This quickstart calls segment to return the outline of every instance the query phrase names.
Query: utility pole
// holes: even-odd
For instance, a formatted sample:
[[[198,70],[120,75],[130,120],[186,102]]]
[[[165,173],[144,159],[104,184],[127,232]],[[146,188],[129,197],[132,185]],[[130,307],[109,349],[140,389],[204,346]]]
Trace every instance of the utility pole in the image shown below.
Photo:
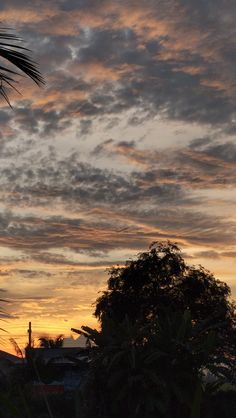
[[[28,348],[31,349],[32,347],[32,333],[31,322],[29,322],[29,326],[28,333],[29,336],[28,341]]]

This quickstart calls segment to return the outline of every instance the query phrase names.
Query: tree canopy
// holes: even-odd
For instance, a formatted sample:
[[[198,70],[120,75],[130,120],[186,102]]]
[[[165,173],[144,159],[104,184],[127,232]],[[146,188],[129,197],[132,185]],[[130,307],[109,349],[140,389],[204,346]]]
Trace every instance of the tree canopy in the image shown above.
[[[87,327],[82,327],[82,331],[78,331],[95,344],[91,349],[89,373],[84,387],[81,392],[81,407],[86,418],[117,418],[121,416],[140,418],[167,418],[175,416],[177,418],[200,417],[200,407],[203,391],[201,383],[204,368],[210,369],[221,378],[222,374],[222,366],[216,363],[214,355],[215,337],[214,330],[205,335],[191,321],[190,311],[177,314],[173,313],[154,321],[155,333],[148,325],[129,322],[128,318],[119,323],[106,319],[100,332]]]
[[[225,382],[235,382],[235,304],[230,298],[230,289],[227,284],[218,280],[208,271],[201,266],[189,266],[184,260],[183,255],[177,245],[169,242],[159,242],[151,245],[148,251],[138,255],[137,259],[127,261],[124,267],[115,267],[111,269],[107,289],[97,300],[95,314],[101,325],[101,330],[94,330],[83,325],[82,330],[73,330],[91,340],[91,361],[87,378],[80,392],[80,400],[83,413],[86,418],[116,418],[123,416],[142,418],[167,418],[175,416],[177,418],[200,418],[202,403],[207,397],[206,373],[211,373],[217,381],[213,389]]]
[[[60,348],[63,346],[64,336],[61,334],[54,338],[45,336],[40,337],[39,340],[40,345],[39,343],[40,348],[49,348],[53,349]]]
[[[95,315],[102,324],[109,318],[116,322],[121,322],[126,318],[133,322],[150,322],[157,319],[164,312],[182,312],[189,310],[193,323],[210,327],[214,326],[219,338],[219,350],[230,352],[235,349],[235,303],[230,299],[231,293],[229,286],[225,283],[215,278],[213,274],[201,266],[190,266],[185,262],[181,251],[177,245],[169,242],[158,242],[152,244],[148,251],[139,254],[137,259],[127,261],[124,267],[115,267],[110,270],[110,276],[108,280],[108,288],[96,301]]]

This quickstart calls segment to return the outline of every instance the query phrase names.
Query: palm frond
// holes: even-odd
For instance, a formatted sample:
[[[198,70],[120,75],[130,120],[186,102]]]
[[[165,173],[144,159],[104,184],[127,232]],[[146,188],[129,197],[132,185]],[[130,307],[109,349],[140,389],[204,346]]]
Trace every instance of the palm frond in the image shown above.
[[[45,84],[44,79],[38,67],[37,63],[32,60],[30,56],[31,51],[23,46],[18,44],[22,42],[22,39],[16,35],[8,32],[8,29],[2,28],[0,31],[0,57],[9,62],[13,67],[13,69],[0,65],[0,92],[9,105],[10,104],[6,90],[5,85],[13,89],[19,93],[15,87],[13,83],[18,82],[12,77],[21,74],[17,71],[15,71],[14,67],[19,70],[28,77],[32,79],[38,86]]]

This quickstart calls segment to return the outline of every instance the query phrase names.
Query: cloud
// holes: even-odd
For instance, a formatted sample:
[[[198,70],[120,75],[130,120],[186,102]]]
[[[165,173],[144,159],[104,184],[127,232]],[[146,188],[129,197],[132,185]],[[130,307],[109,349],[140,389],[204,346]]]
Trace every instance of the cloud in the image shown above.
[[[236,255],[236,251],[220,251],[210,250],[206,250],[204,251],[200,251],[193,254],[194,255],[189,258],[197,259],[202,258],[206,259],[219,260],[223,260],[232,258],[234,259]]]
[[[211,267],[217,265],[218,272],[230,275],[236,247],[235,201],[236,121],[235,56],[235,3],[231,0],[221,1],[147,0],[132,1],[53,0],[49,2],[14,0],[10,3],[3,0],[0,6],[0,19],[22,36],[46,79],[46,88],[40,89],[24,77],[19,77],[19,86],[22,96],[12,92],[10,97],[15,110],[10,110],[3,101],[0,113],[0,202],[1,288],[6,289],[13,301],[10,310],[17,317],[16,322],[24,327],[30,316],[36,324],[39,319],[50,328],[52,320],[61,329],[70,311],[70,320],[76,325],[79,316],[87,324],[91,319],[91,302],[105,285],[105,269],[115,263],[120,263],[146,248],[152,241],[166,239],[176,240],[188,256]]]
[[[162,150],[149,150],[138,147],[134,141],[124,141],[116,142],[111,139],[106,140],[95,147],[91,154],[100,157],[108,156],[114,158],[121,158],[129,164],[133,165],[134,169],[132,177],[141,188],[162,184],[168,187],[175,184],[176,192],[178,187],[182,187],[182,197],[185,197],[186,186],[188,189],[188,197],[190,200],[191,191],[212,188],[222,189],[226,187],[234,189],[236,180],[235,173],[235,168],[236,148],[233,142],[227,142],[221,143],[215,138],[203,137],[191,141],[189,145],[185,147],[173,147]]]
[[[34,133],[38,132],[36,121],[42,121],[45,125],[44,134],[66,129],[68,121],[64,120],[75,111],[78,118],[89,117],[97,118],[106,115],[115,115],[135,107],[152,117],[158,113],[164,118],[218,126],[229,133],[234,134],[235,95],[234,78],[235,56],[234,33],[235,33],[232,2],[228,0],[223,10],[219,3],[201,2],[196,5],[178,0],[172,0],[167,3],[140,0],[139,2],[98,2],[69,2],[54,1],[49,4],[33,2],[29,6],[19,2],[15,7],[4,2],[0,14],[3,20],[15,21],[32,50],[37,45],[37,58],[47,80],[46,91],[41,95],[44,105],[38,114],[32,115],[32,110],[26,106],[24,118],[19,115],[16,123]],[[41,106],[34,88],[29,101],[36,106]],[[85,83],[82,91],[76,85]],[[62,111],[56,113],[58,106]],[[227,32],[224,26],[227,21]],[[59,70],[60,78],[56,75]],[[225,36],[230,32],[232,36]]]
[[[194,257],[199,258],[216,259],[220,258],[220,253],[217,253],[219,252],[212,250],[208,250],[210,251],[201,251],[197,253],[194,254]]]
[[[234,244],[234,235],[235,223],[232,219],[226,220],[220,213],[211,216],[204,212],[210,198],[195,194],[209,188],[218,190],[235,187],[234,152],[234,143],[219,144],[210,139],[199,138],[190,143],[189,147],[166,149],[153,152],[139,147],[134,142],[107,140],[95,147],[91,155],[96,157],[107,156],[120,158],[134,165],[134,169],[123,173],[82,162],[79,154],[74,152],[61,159],[52,146],[49,151],[49,155],[29,153],[18,162],[0,169],[0,176],[4,190],[0,195],[0,201],[12,208],[17,206],[23,210],[42,210],[41,215],[25,215],[8,212],[2,214],[0,218],[0,245],[22,250],[31,253],[36,250],[55,248],[69,248],[73,251],[83,253],[97,252],[98,259],[105,252],[115,248],[141,248],[156,239],[169,238],[184,240],[189,243]],[[60,256],[56,258],[52,255],[51,262],[68,265],[75,262]],[[57,216],[50,214],[53,208],[65,213]],[[49,254],[46,258],[50,264]],[[47,213],[47,207],[51,208]]]

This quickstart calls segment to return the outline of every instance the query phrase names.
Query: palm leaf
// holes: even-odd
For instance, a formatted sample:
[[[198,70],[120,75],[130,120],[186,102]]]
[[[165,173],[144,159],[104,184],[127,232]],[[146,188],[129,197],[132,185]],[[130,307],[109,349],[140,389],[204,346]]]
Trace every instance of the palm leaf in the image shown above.
[[[14,34],[8,32],[8,29],[2,28],[0,32],[0,57],[7,61],[14,67],[30,78],[39,86],[45,83],[43,76],[41,74],[37,64],[32,60],[29,54],[31,51],[18,43],[23,42],[21,38]],[[9,105],[10,104],[6,90],[4,85],[6,85],[18,92],[18,91],[13,84],[17,82],[13,77],[9,77],[9,73],[12,76],[21,75],[16,71],[0,64],[0,92]]]

